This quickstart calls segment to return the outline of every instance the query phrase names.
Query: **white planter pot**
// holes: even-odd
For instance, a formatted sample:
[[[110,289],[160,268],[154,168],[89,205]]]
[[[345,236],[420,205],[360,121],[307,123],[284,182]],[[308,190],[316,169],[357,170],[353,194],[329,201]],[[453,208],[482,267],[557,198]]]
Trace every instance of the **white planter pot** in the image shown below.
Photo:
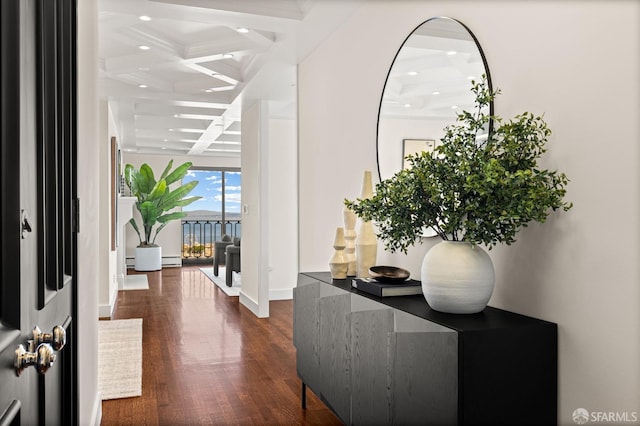
[[[156,271],[162,269],[162,254],[161,247],[157,246],[158,247],[136,247],[135,256],[135,264],[134,269],[137,271]]]
[[[465,242],[449,241],[443,241],[430,249],[425,256],[422,264],[421,275],[423,293],[430,307],[435,310],[448,313],[465,314],[477,313],[483,310],[491,297],[494,286],[495,276],[492,260],[483,249],[477,245]]]

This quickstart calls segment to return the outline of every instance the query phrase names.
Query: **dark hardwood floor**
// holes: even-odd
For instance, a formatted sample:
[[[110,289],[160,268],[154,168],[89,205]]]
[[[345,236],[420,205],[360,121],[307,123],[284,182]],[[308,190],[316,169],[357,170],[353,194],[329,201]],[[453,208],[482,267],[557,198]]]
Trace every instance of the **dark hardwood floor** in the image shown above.
[[[196,265],[182,268],[168,268],[161,271],[148,273],[150,290],[119,291],[113,319],[143,318],[143,373],[141,397],[102,401],[102,425],[328,425],[341,423],[311,391],[307,391],[307,410],[302,410],[300,401],[301,383],[296,373],[294,348],[292,342],[292,301],[275,301],[270,303],[270,318],[260,320],[238,302],[238,297],[228,297],[204,276]]]

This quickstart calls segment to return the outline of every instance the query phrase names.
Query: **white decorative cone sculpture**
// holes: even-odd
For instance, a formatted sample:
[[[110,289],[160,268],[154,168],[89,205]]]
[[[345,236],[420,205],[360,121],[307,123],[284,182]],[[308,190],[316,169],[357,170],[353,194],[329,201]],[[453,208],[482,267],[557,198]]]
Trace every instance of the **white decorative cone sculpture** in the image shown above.
[[[355,229],[357,218],[356,214],[351,210],[345,207],[343,211],[344,229],[344,236],[346,245],[345,248],[345,256],[348,262],[347,276],[356,276],[356,245],[355,241],[357,235]]]
[[[424,257],[421,272],[422,287],[425,298],[432,309],[442,312],[460,314],[468,314],[481,312],[485,308],[491,297],[494,286],[495,276],[493,265],[490,257],[481,247],[467,242],[451,241],[442,241],[431,248]]]
[[[344,228],[338,227],[336,231],[333,248],[335,249],[333,254],[329,261],[331,275],[333,279],[346,279],[347,275],[349,262],[345,255],[345,246],[346,246],[344,234]]]
[[[369,268],[376,264],[377,254],[377,248],[378,242],[372,222],[368,221],[362,221],[356,237],[355,243],[356,247],[355,251],[356,255],[356,276],[361,278],[370,277]],[[373,187],[371,171],[365,171],[364,174],[360,199],[370,199],[373,195]]]

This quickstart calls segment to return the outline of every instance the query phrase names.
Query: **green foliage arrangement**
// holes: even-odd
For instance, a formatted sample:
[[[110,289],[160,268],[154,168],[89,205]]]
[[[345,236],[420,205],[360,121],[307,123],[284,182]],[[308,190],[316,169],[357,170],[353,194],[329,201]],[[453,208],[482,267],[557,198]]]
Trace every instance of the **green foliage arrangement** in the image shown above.
[[[378,229],[377,233],[390,251],[400,250],[405,252],[419,240],[425,228],[432,228],[443,240],[462,241],[487,245],[490,249],[498,243],[513,244],[517,232],[531,221],[544,222],[550,213],[558,209],[569,210],[573,205],[563,201],[568,180],[564,173],[539,169],[537,161],[546,150],[545,145],[551,132],[542,117],[525,112],[504,123],[500,116],[483,113],[500,91],[491,91],[484,76],[481,82],[472,82],[472,91],[475,95],[475,113],[464,111],[457,116],[456,124],[446,127],[444,136],[433,153],[424,152],[410,157],[410,166],[376,185],[376,191],[372,199],[345,200],[345,205],[353,210],[361,219],[375,221]],[[496,127],[484,140],[479,140],[478,135],[485,133],[491,119]]]
[[[199,181],[192,181],[180,186],[174,190],[170,190],[170,185],[180,180],[185,176],[192,164],[191,162],[186,162],[171,171],[173,160],[170,161],[157,181],[151,168],[148,164],[142,164],[138,170],[132,164],[127,164],[124,169],[125,181],[133,196],[137,197],[136,206],[142,217],[142,228],[144,232],[144,239],[137,223],[133,217],[129,222],[139,237],[139,247],[156,246],[155,241],[158,234],[170,221],[180,219],[187,215],[182,212],[168,212],[174,208],[188,205],[202,197],[198,196],[185,198],[197,185]],[[157,225],[155,232],[152,239],[153,228]]]

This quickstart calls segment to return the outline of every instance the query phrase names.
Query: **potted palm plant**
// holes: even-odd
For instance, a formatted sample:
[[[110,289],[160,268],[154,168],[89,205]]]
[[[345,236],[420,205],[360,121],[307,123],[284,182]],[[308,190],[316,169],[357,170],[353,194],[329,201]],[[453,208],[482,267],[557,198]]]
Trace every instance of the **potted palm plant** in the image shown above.
[[[142,164],[138,170],[132,164],[127,164],[124,171],[125,181],[133,196],[137,198],[135,205],[141,216],[142,227],[138,226],[136,219],[132,218],[129,222],[139,237],[139,244],[136,249],[135,264],[135,271],[147,271],[160,270],[162,266],[162,256],[161,247],[155,244],[156,236],[170,221],[183,218],[187,215],[180,211],[170,211],[178,207],[183,207],[201,198],[200,196],[186,197],[197,185],[199,181],[192,181],[171,190],[169,185],[181,181],[193,163],[185,162],[172,171],[173,160],[170,160],[167,166],[156,181],[154,173],[148,164]]]
[[[484,309],[493,291],[494,271],[490,257],[479,245],[484,244],[490,249],[498,243],[512,244],[518,231],[532,221],[544,222],[550,213],[558,209],[569,210],[573,204],[563,201],[568,180],[565,174],[540,168],[537,161],[545,151],[545,145],[551,133],[542,117],[525,112],[506,122],[498,116],[484,113],[499,91],[491,91],[485,77],[479,82],[472,82],[472,92],[476,95],[474,112],[464,111],[457,116],[456,123],[445,128],[445,135],[433,153],[425,152],[409,157],[410,166],[378,184],[374,196],[368,199],[345,200],[345,204],[364,220],[375,220],[378,235],[390,251],[400,250],[406,253],[408,247],[420,241],[426,227],[432,229],[443,241],[430,249],[424,259],[421,272],[423,293],[432,309],[454,313],[475,313]],[[478,137],[486,132],[492,119],[495,126],[485,138]]]

